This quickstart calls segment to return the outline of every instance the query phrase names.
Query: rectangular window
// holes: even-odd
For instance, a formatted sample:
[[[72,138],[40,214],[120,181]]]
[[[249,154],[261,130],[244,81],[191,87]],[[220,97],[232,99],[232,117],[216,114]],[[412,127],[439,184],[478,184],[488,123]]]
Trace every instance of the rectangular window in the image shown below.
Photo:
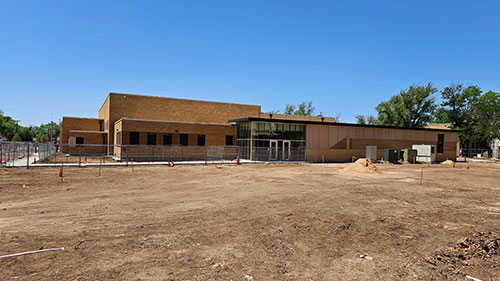
[[[188,146],[188,134],[180,134],[180,145],[183,146]]]
[[[231,135],[226,135],[226,139],[225,144],[227,146],[233,146],[233,136]]]
[[[76,137],[76,144],[84,144],[84,138],[82,137]]]
[[[168,133],[167,133],[163,135],[163,145],[171,145],[172,143],[172,134]]]
[[[147,135],[147,144],[150,145],[156,145],[156,133],[148,132]]]
[[[138,145],[139,143],[139,132],[130,132],[129,140],[129,144],[134,145]]]
[[[205,135],[203,134],[199,134],[197,140],[197,145],[200,146],[205,146]]]
[[[437,153],[443,153],[444,151],[444,134],[438,134],[437,151]]]

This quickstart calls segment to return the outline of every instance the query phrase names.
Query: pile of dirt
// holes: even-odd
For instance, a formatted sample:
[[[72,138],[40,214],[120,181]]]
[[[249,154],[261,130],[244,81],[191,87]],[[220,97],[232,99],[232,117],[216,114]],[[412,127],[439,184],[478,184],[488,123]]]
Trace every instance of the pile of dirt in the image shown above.
[[[343,169],[343,171],[352,173],[365,174],[382,174],[383,172],[378,169],[371,161],[371,160],[364,158],[360,158],[349,166]]]
[[[436,253],[429,258],[425,258],[426,262],[446,270],[453,271],[459,270],[461,268],[467,266],[473,266],[474,264],[483,263],[489,261],[494,264],[500,261],[500,234],[489,232],[487,233],[479,232],[471,236],[464,238],[457,242],[454,246]]]
[[[447,160],[440,163],[442,165],[452,165],[455,163],[451,160]]]

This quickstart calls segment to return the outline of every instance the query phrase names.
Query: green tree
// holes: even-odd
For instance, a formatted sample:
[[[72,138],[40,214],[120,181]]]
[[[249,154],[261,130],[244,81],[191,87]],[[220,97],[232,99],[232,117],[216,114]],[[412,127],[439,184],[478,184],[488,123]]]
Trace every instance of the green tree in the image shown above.
[[[376,108],[378,115],[378,123],[381,125],[402,127],[409,128],[418,128],[422,127],[432,120],[432,113],[435,109],[435,99],[433,95],[437,90],[432,85],[432,83],[429,83],[425,86],[412,85],[406,91],[402,91],[397,95],[392,96],[389,100],[381,103]]]
[[[314,113],[315,109],[312,104],[312,101],[306,102],[305,101],[297,105],[286,105],[284,112],[284,114],[289,115],[312,116],[314,115]],[[322,113],[319,113],[318,116],[322,116]]]
[[[357,124],[368,125],[376,125],[377,123],[377,118],[370,114],[371,115],[363,115],[357,114],[356,116],[355,114],[356,121],[357,119]]]
[[[450,123],[448,115],[448,111],[443,107],[437,107],[432,115],[432,119],[431,122],[434,123]]]
[[[475,136],[475,124],[477,120],[475,116],[475,111],[481,102],[481,98],[482,90],[477,86],[472,86],[464,87],[463,84],[456,84],[445,88],[441,91],[442,107],[438,109],[435,119],[437,119],[443,123],[451,123],[451,128],[460,130],[459,134],[461,142],[466,143],[473,137]]]
[[[22,140],[19,134],[19,133],[16,132],[12,138],[11,141],[14,142],[18,142]]]
[[[17,130],[17,123],[9,116],[3,115],[3,112],[0,116],[1,121],[0,124],[0,135],[10,140],[13,137]]]
[[[489,91],[480,97],[476,99],[476,102],[473,107],[474,109],[473,113],[474,123],[473,129],[474,136],[478,139],[484,140],[488,143],[494,139],[500,138],[500,93]]]

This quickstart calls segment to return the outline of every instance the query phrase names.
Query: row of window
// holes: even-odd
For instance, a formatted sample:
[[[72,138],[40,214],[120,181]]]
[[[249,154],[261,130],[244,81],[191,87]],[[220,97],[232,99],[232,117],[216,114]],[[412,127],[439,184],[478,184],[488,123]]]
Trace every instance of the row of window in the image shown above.
[[[151,132],[147,132],[147,145],[157,145],[157,133]],[[129,144],[135,145],[139,145],[139,132],[130,132],[129,140]],[[172,137],[172,133],[163,133],[163,145],[173,145]],[[180,134],[180,140],[179,144],[182,146],[189,146],[189,140],[190,134]],[[197,134],[197,146],[205,146],[206,142],[206,138],[205,134]],[[226,135],[225,146],[231,146],[235,143],[232,135]]]

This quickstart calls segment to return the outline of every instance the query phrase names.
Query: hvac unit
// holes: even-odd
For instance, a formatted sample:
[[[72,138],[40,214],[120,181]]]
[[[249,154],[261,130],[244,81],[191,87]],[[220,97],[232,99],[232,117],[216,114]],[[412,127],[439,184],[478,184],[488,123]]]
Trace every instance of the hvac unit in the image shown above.
[[[436,158],[436,147],[433,145],[427,145],[421,144],[423,145],[412,145],[412,149],[417,150],[417,161],[421,162],[430,163],[434,163]]]

